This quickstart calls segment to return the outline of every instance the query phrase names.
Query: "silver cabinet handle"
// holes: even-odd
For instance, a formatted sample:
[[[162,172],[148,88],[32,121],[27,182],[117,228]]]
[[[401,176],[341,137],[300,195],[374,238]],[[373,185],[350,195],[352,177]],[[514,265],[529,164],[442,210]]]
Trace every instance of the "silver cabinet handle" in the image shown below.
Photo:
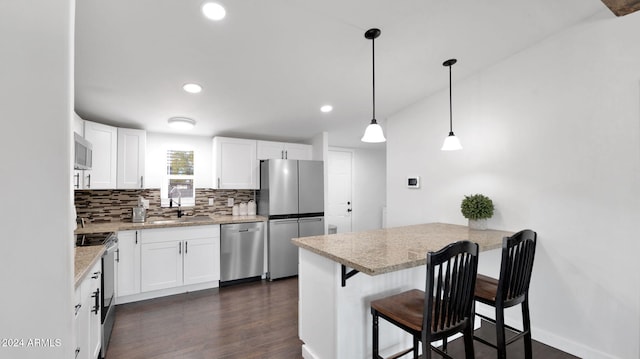
[[[76,347],[75,352],[75,358],[77,358],[80,352],[80,347]]]
[[[81,188],[80,187],[80,174],[79,172],[74,175],[75,179],[75,183],[74,187],[77,189]]]
[[[135,244],[138,244],[138,231],[135,231]]]
[[[75,308],[75,315],[77,315],[79,311],[82,306],[82,304],[76,304],[74,308]]]
[[[220,177],[218,177],[217,180],[217,188],[220,189]]]
[[[140,179],[140,188],[143,189],[144,187],[144,183],[143,176],[141,176]]]
[[[185,254],[189,253],[188,252],[188,243],[189,242],[185,241]]]
[[[91,278],[94,279],[98,279],[100,276],[101,272],[99,271],[95,272],[94,272]]]
[[[115,261],[118,262],[119,262],[120,258],[119,260],[119,247],[116,251],[116,257]]]
[[[288,151],[285,150],[284,152],[285,154],[285,159],[288,159]]]
[[[89,174],[87,175],[87,179],[88,179],[86,188],[91,188],[91,174]]]
[[[179,254],[182,254],[182,242],[179,242]]]

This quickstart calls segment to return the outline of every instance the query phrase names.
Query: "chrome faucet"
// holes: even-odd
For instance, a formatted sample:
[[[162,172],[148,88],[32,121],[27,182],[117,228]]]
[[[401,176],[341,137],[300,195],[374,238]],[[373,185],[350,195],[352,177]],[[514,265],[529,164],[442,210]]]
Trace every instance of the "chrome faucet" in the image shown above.
[[[183,216],[183,212],[181,209],[181,193],[179,189],[175,186],[173,186],[168,195],[170,201],[169,206],[171,209],[173,206],[173,199],[174,193],[178,193],[178,197],[177,206],[178,206],[177,213],[178,218],[180,218]]]

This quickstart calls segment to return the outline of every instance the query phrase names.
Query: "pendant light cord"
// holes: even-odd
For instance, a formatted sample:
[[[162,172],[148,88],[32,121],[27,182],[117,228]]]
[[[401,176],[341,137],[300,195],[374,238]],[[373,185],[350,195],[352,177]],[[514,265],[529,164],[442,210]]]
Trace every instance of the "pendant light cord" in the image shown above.
[[[451,69],[452,65],[449,65],[449,80],[450,86],[449,90],[450,100],[450,133],[453,133],[452,128],[452,80]]]
[[[372,86],[373,92],[372,101],[373,115],[372,120],[375,121],[375,70],[375,38],[372,38],[372,75],[373,73],[372,80]]]

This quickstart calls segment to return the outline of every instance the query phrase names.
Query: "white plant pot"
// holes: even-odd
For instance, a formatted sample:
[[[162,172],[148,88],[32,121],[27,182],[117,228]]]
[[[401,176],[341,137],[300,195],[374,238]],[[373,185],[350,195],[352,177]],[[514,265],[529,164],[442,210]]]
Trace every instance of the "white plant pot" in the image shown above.
[[[475,220],[469,219],[468,223],[468,227],[471,229],[478,230],[486,230],[487,228],[487,219],[481,219]]]

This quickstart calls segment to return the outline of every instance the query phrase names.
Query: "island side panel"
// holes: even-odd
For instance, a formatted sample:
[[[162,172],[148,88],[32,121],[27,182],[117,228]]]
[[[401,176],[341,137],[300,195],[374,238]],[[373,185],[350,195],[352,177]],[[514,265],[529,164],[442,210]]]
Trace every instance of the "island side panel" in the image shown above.
[[[300,248],[299,253],[299,338],[305,343],[302,350],[304,359],[349,359],[370,358],[372,349],[370,301],[413,288],[423,288],[425,279],[425,267],[421,266],[375,276],[360,273],[348,280],[346,287],[341,287],[341,277],[340,264],[311,252]],[[390,354],[411,346],[411,337],[402,331],[382,320],[380,324],[380,346],[382,354]]]
[[[312,359],[337,358],[336,352],[337,344],[336,339],[337,331],[336,312],[336,293],[337,287],[335,281],[340,274],[336,272],[336,262],[303,249],[299,247],[299,337],[304,343],[302,349],[303,358]]]

